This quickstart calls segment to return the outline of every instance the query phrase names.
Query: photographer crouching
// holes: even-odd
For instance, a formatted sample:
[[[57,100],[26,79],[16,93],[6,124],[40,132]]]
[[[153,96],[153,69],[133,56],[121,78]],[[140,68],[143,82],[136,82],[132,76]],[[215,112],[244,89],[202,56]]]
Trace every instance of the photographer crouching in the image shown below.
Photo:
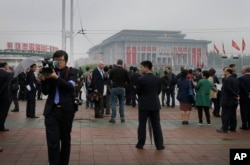
[[[49,165],[68,165],[69,163],[70,152],[71,144],[71,134],[72,124],[75,112],[74,95],[74,89],[77,78],[76,70],[66,66],[68,59],[68,54],[62,50],[57,50],[53,55],[53,60],[51,64],[47,61],[43,62],[43,67],[41,79],[42,85],[42,92],[44,95],[48,95],[45,106],[44,111],[47,143],[48,149]]]

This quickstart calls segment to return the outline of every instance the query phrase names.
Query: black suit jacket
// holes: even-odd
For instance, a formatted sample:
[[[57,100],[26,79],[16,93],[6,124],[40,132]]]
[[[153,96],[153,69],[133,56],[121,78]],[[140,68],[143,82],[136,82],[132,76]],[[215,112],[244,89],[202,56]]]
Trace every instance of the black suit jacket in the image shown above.
[[[238,100],[236,99],[239,94],[239,84],[238,79],[237,79],[233,76],[232,75],[226,78],[224,78],[223,83],[221,90],[221,106],[230,106],[238,104]]]
[[[44,110],[44,114],[45,116],[50,113],[54,106],[54,101],[56,89],[57,86],[59,91],[59,95],[60,105],[61,105],[63,110],[66,111],[74,111],[74,86],[68,81],[74,81],[76,84],[77,80],[77,75],[75,70],[71,68],[69,71],[68,78],[66,77],[66,73],[68,69],[68,67],[65,67],[60,73],[60,75],[58,79],[57,80],[53,79],[47,79],[44,81],[42,81],[42,91],[44,95],[48,95],[48,98],[47,98]]]
[[[104,88],[104,75],[103,77],[97,68],[92,72],[92,80],[93,90],[99,90],[97,91],[101,94],[103,94]]]
[[[157,76],[152,73],[147,73],[138,79],[137,92],[139,98],[138,102],[139,110],[148,111],[153,111],[160,110],[161,106],[160,105],[159,95],[161,91],[162,86],[162,82],[161,78]]]
[[[2,69],[0,69],[0,99],[3,98],[10,98],[9,85],[10,81],[12,77],[12,74]]]
[[[240,95],[240,99],[247,99],[247,100],[249,99],[248,96],[250,93],[250,74],[246,74],[238,78],[239,80]]]

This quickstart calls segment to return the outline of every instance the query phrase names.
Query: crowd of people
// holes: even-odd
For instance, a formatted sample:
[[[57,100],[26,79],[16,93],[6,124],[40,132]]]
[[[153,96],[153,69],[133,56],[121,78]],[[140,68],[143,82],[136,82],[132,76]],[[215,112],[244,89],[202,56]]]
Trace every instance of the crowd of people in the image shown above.
[[[47,141],[49,162],[52,164],[68,164],[70,155],[70,135],[75,112],[77,111],[75,99],[82,100],[82,90],[84,89],[86,96],[85,108],[90,108],[94,109],[94,118],[102,118],[106,115],[110,116],[109,122],[115,124],[117,119],[117,105],[119,108],[119,116],[121,123],[125,123],[125,105],[138,106],[138,142],[135,147],[142,150],[146,139],[146,123],[149,119],[152,124],[153,134],[156,148],[161,151],[164,147],[163,136],[160,121],[160,109],[164,106],[171,108],[176,107],[176,98],[180,104],[180,112],[181,124],[188,125],[191,111],[196,107],[198,125],[203,125],[203,112],[205,113],[206,123],[210,126],[212,123],[209,109],[213,109],[212,114],[216,117],[221,117],[222,126],[215,131],[220,133],[235,132],[237,128],[236,111],[239,104],[242,123],[241,129],[246,130],[250,129],[250,67],[245,65],[242,69],[242,76],[237,76],[236,71],[236,66],[232,64],[223,68],[223,73],[221,83],[216,75],[216,70],[212,68],[205,70],[198,68],[194,70],[181,67],[178,74],[173,73],[171,67],[166,66],[162,76],[154,74],[152,69],[154,65],[149,61],[141,61],[139,70],[136,66],[131,66],[128,71],[124,66],[123,60],[119,59],[115,65],[105,65],[103,61],[99,61],[97,67],[92,70],[87,66],[85,72],[80,69],[75,69],[67,66],[68,56],[65,51],[60,50],[53,53],[53,60],[59,62],[52,74],[44,75],[37,71],[37,64],[32,64],[29,69],[23,72],[16,77],[13,77],[13,71],[6,62],[0,64],[0,132],[9,131],[5,126],[5,123],[12,100],[14,104],[13,112],[19,112],[19,107],[18,100],[27,100],[26,111],[26,118],[40,118],[35,114],[36,100],[42,99],[42,95],[47,96],[44,111],[46,135]],[[222,84],[220,89],[218,84]]]

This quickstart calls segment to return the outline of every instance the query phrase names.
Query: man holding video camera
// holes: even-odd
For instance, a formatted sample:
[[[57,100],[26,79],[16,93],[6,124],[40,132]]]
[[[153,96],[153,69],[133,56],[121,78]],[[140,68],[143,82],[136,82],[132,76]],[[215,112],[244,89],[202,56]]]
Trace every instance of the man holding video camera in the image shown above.
[[[75,84],[77,80],[77,75],[75,69],[70,68],[66,66],[68,59],[68,54],[62,50],[57,50],[53,55],[53,65],[47,65],[51,68],[44,68],[42,71],[42,91],[44,95],[48,95],[45,106],[44,110],[46,133],[48,151],[49,163],[55,165],[65,165],[69,164],[70,151],[71,145],[71,134],[72,124],[75,112],[74,105],[74,90]]]

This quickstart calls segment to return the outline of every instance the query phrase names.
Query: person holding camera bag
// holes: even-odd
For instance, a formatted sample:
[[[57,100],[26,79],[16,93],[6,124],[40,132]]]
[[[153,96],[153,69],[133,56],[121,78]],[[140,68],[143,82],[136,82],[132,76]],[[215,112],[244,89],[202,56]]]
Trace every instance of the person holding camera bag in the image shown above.
[[[45,122],[46,134],[48,150],[49,164],[58,165],[65,165],[69,164],[70,153],[71,143],[71,135],[72,125],[74,117],[75,112],[74,105],[74,92],[75,84],[77,80],[77,75],[75,69],[71,69],[66,66],[68,59],[68,54],[62,50],[57,50],[53,55],[53,61],[55,64],[51,74],[46,74],[41,78],[42,86],[42,92],[44,95],[48,95],[45,106],[44,110]]]

